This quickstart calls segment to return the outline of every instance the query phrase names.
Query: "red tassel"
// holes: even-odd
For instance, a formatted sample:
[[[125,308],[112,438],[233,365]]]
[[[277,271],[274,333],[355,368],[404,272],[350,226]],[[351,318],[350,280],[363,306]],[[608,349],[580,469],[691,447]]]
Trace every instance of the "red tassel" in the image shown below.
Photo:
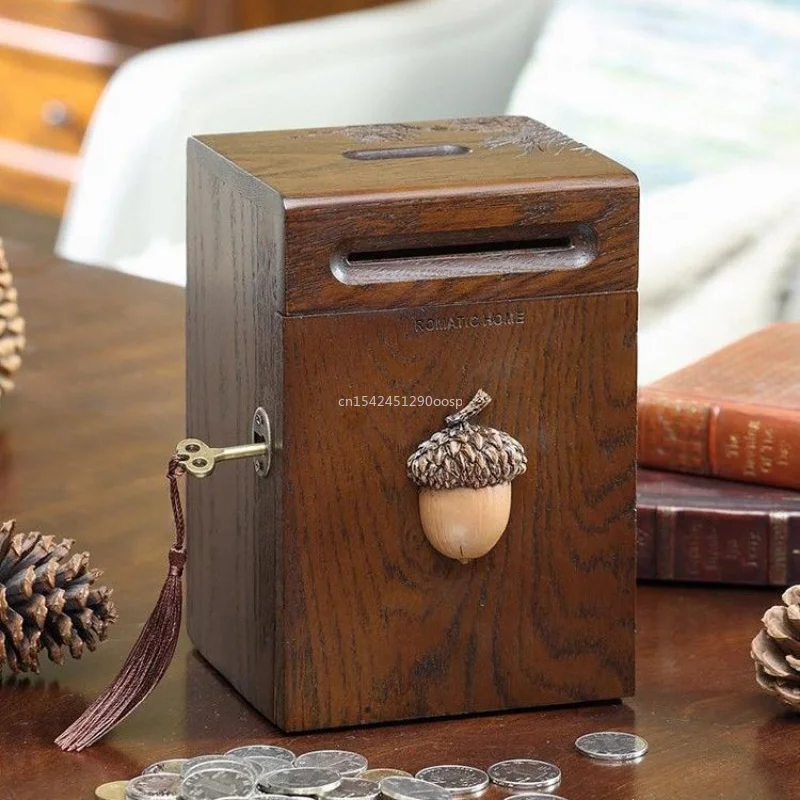
[[[173,658],[180,632],[182,611],[182,578],[186,557],[184,520],[177,480],[186,470],[174,456],[169,463],[167,477],[170,483],[170,494],[175,526],[176,538],[169,554],[169,571],[156,605],[118,675],[104,693],[88,707],[84,713],[54,741],[62,750],[78,752],[94,744],[136,709],[159,683]]]

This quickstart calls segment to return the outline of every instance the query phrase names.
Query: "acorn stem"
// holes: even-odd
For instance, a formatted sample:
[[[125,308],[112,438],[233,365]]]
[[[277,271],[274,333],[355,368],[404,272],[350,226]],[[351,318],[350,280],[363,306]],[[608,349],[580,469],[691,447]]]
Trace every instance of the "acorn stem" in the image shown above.
[[[471,400],[459,411],[446,417],[445,422],[448,427],[455,427],[478,415],[493,399],[483,389],[479,389]]]

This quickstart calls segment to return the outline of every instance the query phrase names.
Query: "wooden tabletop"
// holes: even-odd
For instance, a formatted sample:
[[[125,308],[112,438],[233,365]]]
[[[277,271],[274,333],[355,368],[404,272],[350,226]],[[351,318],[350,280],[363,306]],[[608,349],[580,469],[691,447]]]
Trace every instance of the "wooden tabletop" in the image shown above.
[[[145,704],[103,742],[82,754],[63,754],[51,742],[113,677],[152,607],[164,576],[171,531],[164,470],[175,443],[184,435],[184,302],[182,290],[98,269],[71,265],[16,245],[8,252],[30,334],[17,392],[0,402],[0,518],[16,517],[20,530],[40,530],[77,539],[76,548],[91,550],[93,564],[106,569],[105,580],[114,590],[121,618],[99,650],[59,668],[46,661],[39,676],[3,679],[0,689],[0,800],[90,800],[98,783],[134,776],[154,760],[226,750],[253,741],[280,743],[300,752],[329,746],[360,751],[375,766],[398,767],[413,772],[428,764],[461,763],[484,767],[507,757],[535,757],[557,763],[564,775],[558,793],[571,800],[710,800],[780,800],[800,797],[800,722],[757,688],[748,649],[764,609],[778,600],[777,590],[640,586],[638,594],[637,695],[621,702],[285,737],[245,704],[194,651],[184,635],[168,676]],[[648,739],[650,751],[640,764],[612,767],[593,762],[576,753],[573,743],[579,734],[606,729],[634,731]],[[500,800],[508,793],[492,788],[485,800]]]

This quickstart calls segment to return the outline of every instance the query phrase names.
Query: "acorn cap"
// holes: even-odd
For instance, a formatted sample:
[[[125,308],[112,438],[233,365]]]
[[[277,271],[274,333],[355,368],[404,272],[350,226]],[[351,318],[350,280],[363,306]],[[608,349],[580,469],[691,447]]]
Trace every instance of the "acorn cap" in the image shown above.
[[[527,459],[522,444],[504,431],[471,423],[470,420],[491,402],[491,398],[482,388],[464,408],[446,418],[446,427],[421,443],[407,461],[408,476],[419,486],[432,489],[483,488],[509,482],[526,471]]]

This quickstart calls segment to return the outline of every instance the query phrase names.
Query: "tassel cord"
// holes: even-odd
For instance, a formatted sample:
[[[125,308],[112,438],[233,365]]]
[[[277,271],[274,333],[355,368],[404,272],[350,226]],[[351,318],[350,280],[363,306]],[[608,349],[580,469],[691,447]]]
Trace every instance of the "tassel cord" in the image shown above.
[[[123,670],[106,692],[91,706],[78,721],[56,741],[63,750],[80,751],[92,745],[133,712],[146,698],[161,679],[174,653],[175,646],[159,647],[159,639],[177,638],[180,626],[166,631],[162,625],[161,615],[151,618],[153,624],[142,631],[145,643],[133,649],[134,658]],[[163,672],[159,667],[142,675],[140,665],[148,663],[157,664],[163,662]],[[162,595],[158,602],[170,601]]]
[[[155,606],[120,671],[106,690],[55,740],[57,745],[66,751],[80,751],[94,744],[140,705],[161,680],[173,658],[180,632],[182,612],[182,577],[186,560],[185,523],[177,479],[186,472],[178,458],[174,457],[170,460],[167,472],[175,530],[175,540],[169,552],[169,571]]]
[[[173,601],[166,585],[160,595],[154,612],[140,634],[119,674],[105,692],[87,708],[83,715],[55,741],[62,749],[76,751],[84,749],[100,739],[141,704],[161,679],[163,672],[154,678],[155,671],[143,670],[143,665],[157,664],[160,659],[165,660],[164,672],[174,652],[174,645],[170,646],[171,639],[179,634],[180,626],[171,626],[169,618],[165,619],[167,608]]]

